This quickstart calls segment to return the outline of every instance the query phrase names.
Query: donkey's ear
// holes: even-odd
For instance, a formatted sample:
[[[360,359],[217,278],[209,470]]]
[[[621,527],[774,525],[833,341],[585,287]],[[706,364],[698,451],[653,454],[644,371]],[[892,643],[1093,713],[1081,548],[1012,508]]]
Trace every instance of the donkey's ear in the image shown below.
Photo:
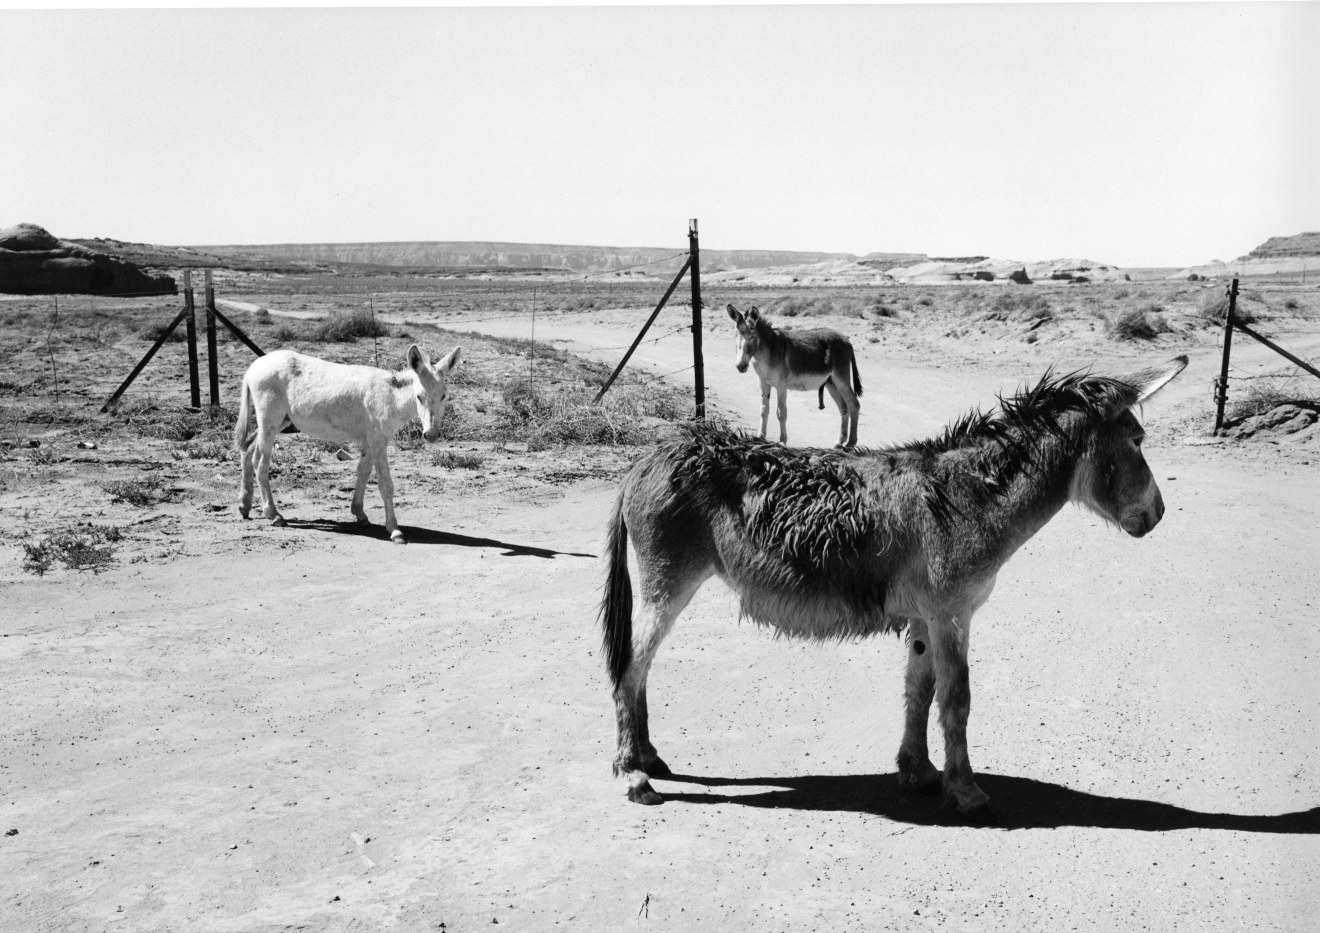
[[[1143,370],[1127,375],[1123,380],[1138,390],[1137,405],[1147,401],[1166,386],[1188,366],[1188,356],[1180,355],[1164,365]]]
[[[754,322],[760,320],[761,316],[758,308],[754,306],[747,312],[746,317],[748,321]]]
[[[726,310],[730,318],[736,322],[740,321],[743,315],[737,310],[735,306],[730,303],[726,306]]]
[[[437,362],[435,369],[441,373],[447,374],[453,370],[460,361],[461,351],[461,345],[453,350],[443,358]]]
[[[413,343],[409,348],[406,356],[409,367],[415,371],[418,371],[430,363],[426,352],[417,345]]]

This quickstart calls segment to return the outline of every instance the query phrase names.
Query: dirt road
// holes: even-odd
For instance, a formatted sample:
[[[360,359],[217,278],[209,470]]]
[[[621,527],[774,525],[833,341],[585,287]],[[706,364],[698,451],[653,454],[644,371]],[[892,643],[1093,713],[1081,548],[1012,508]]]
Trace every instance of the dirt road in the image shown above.
[[[455,501],[401,489],[407,548],[321,521],[279,530],[226,513],[198,532],[197,555],[161,566],[143,562],[105,574],[26,577],[4,567],[0,700],[0,930],[574,930],[1306,930],[1320,910],[1320,724],[1314,669],[1320,655],[1315,588],[1320,520],[1313,449],[1184,444],[1185,433],[1156,430],[1203,403],[1212,357],[1203,350],[1164,402],[1150,407],[1149,458],[1170,508],[1161,527],[1138,542],[1069,507],[1008,564],[972,638],[971,758],[1003,822],[991,830],[946,824],[932,799],[897,795],[892,766],[901,730],[901,648],[894,639],[838,646],[790,643],[737,620],[733,597],[716,582],[700,593],[657,658],[650,685],[653,738],[680,778],[655,784],[670,800],[656,809],[630,805],[610,775],[614,716],[597,648],[598,549],[614,484],[572,485],[560,496],[519,501],[495,492]],[[863,441],[871,445],[915,437],[1041,370],[1032,359],[907,359],[897,347],[860,344]],[[729,344],[710,341],[707,372],[712,400],[748,427],[760,418],[753,377],[734,374]],[[833,443],[838,417],[795,394],[788,426],[793,443]],[[580,323],[536,334],[575,347],[627,344],[628,327]],[[642,348],[638,363],[659,372],[687,365],[691,345],[675,338]]]

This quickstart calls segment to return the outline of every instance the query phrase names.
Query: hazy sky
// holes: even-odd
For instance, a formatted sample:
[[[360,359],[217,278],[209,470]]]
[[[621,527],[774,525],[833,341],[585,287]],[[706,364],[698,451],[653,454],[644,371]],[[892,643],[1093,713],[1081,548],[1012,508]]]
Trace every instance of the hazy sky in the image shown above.
[[[175,9],[0,11],[0,228],[31,221],[58,235],[181,244],[399,240],[480,240],[684,248],[688,217],[700,218],[703,248],[918,252],[1030,260],[1070,257],[1129,265],[1180,265],[1239,256],[1269,237],[1320,229],[1320,11],[1317,3],[963,5]]]

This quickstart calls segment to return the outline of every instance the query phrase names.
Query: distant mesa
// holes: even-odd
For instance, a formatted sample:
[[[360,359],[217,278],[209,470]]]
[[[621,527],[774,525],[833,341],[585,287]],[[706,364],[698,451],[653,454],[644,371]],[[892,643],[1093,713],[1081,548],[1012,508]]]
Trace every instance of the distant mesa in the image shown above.
[[[1290,236],[1272,237],[1245,255],[1231,262],[1215,260],[1181,269],[1173,273],[1169,278],[1196,282],[1227,278],[1235,276],[1305,274],[1309,272],[1320,272],[1320,232],[1306,232]]]
[[[1294,257],[1320,257],[1320,232],[1309,232],[1285,237],[1272,237],[1246,255],[1242,260],[1270,260]]]
[[[36,224],[22,223],[0,231],[0,293],[29,295],[48,294],[134,295],[141,294],[177,293],[177,284],[172,276],[149,272],[134,264],[56,237]]]

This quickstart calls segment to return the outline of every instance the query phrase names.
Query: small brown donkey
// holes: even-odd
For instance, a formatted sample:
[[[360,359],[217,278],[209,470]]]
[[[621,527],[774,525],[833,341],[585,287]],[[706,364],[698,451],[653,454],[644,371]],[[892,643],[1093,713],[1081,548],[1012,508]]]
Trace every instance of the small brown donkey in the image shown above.
[[[762,402],[761,439],[767,436],[770,391],[773,387],[777,394],[777,413],[780,429],[780,443],[787,443],[786,424],[786,390],[818,390],[820,407],[824,409],[823,392],[828,389],[839,410],[841,421],[839,447],[850,447],[856,444],[862,388],[852,345],[847,337],[828,329],[793,330],[775,328],[754,306],[744,315],[730,303],[726,310],[738,329],[736,369],[744,373],[750,363],[760,380]]]
[[[900,787],[935,790],[942,784],[946,803],[970,820],[989,820],[988,796],[975,783],[966,745],[970,700],[968,653],[971,617],[990,595],[1000,567],[1068,502],[1084,505],[1135,538],[1149,533],[1165,512],[1160,492],[1140,450],[1144,432],[1132,410],[1172,380],[1188,363],[1184,355],[1160,367],[1118,377],[1048,373],[1036,386],[1004,399],[988,414],[973,410],[934,439],[885,449],[841,451],[788,448],[706,425],[694,425],[686,438],[655,448],[630,470],[612,513],[607,540],[607,579],[602,611],[605,650],[617,713],[618,744],[613,771],[627,778],[629,799],[648,805],[662,802],[649,777],[670,774],[649,736],[646,681],[655,652],[694,593],[710,576],[718,576],[740,596],[741,614],[787,635],[825,641],[907,631],[906,723],[897,758]],[[932,700],[937,699],[946,752],[942,775],[930,761],[926,736]],[[636,621],[627,554],[630,534],[640,574]]]

